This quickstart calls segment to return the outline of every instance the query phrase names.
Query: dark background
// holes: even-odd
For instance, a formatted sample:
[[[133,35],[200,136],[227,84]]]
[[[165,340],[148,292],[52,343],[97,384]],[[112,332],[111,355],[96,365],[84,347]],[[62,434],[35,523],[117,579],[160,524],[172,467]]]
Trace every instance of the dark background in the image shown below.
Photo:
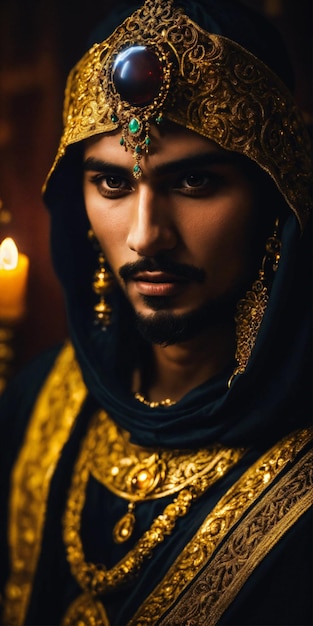
[[[61,132],[63,91],[67,72],[83,53],[88,35],[98,21],[103,19],[115,2],[110,0],[88,2],[59,0],[0,0],[0,195],[5,210],[0,211],[0,243],[6,235],[14,238],[20,250],[30,257],[30,272],[28,288],[28,309],[25,317],[16,330],[15,365],[16,370],[45,347],[52,345],[66,336],[66,324],[61,290],[54,275],[50,260],[49,247],[49,225],[48,216],[41,199],[41,187],[54,158]],[[312,0],[245,0],[247,4],[267,14],[279,28],[289,49],[296,76],[296,98],[310,124],[312,107],[311,95],[312,59],[311,48]]]

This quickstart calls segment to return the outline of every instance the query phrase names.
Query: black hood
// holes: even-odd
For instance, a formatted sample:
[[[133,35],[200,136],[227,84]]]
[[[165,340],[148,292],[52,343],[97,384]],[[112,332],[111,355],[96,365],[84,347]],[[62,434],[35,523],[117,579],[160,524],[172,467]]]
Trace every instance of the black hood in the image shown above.
[[[87,237],[89,225],[84,206],[82,190],[82,144],[78,143],[68,147],[66,153],[48,185],[44,197],[51,216],[51,243],[54,266],[65,293],[71,338],[90,394],[122,427],[131,432],[133,441],[141,445],[181,447],[201,446],[217,440],[229,445],[266,445],[292,429],[305,424],[310,420],[309,406],[310,398],[310,290],[309,228],[301,235],[295,214],[286,206],[286,217],[282,233],[282,254],[278,270],[275,276],[268,305],[256,343],[245,373],[237,377],[229,390],[226,384],[235,364],[212,380],[189,393],[173,407],[152,410],[134,400],[128,390],[127,380],[128,364],[134,365],[139,352],[144,355],[146,347],[132,324],[132,311],[119,290],[112,292],[111,300],[113,311],[112,323],[105,332],[94,325],[93,316],[94,295],[92,291],[92,278],[97,265],[97,256]],[[190,17],[208,31],[224,35],[239,43],[264,61],[292,88],[292,74],[285,50],[277,33],[262,17],[233,0],[209,0],[201,2],[188,2],[183,0],[179,3]],[[94,34],[90,43],[104,39],[124,17],[141,4],[127,2],[101,25]],[[273,206],[273,225],[276,216]]]

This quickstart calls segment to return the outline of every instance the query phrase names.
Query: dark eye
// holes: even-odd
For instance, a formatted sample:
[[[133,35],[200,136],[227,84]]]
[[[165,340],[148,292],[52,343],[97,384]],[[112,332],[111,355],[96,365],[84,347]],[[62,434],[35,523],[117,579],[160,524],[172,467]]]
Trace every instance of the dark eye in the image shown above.
[[[196,171],[187,174],[181,177],[176,187],[182,194],[186,195],[195,196],[199,197],[208,195],[214,193],[217,189],[221,182],[221,177],[214,172],[206,172]]]
[[[123,196],[131,191],[132,187],[131,182],[125,178],[121,176],[113,174],[104,174],[100,173],[95,175],[90,179],[91,183],[95,185],[102,196],[110,198],[115,198]]]
[[[116,176],[108,176],[106,177],[105,177],[103,182],[111,189],[120,189],[125,187],[125,183],[126,181]]]
[[[208,178],[209,177],[204,174],[200,173],[194,173],[185,177],[182,181],[182,186],[185,187],[196,188],[203,187],[208,182]]]

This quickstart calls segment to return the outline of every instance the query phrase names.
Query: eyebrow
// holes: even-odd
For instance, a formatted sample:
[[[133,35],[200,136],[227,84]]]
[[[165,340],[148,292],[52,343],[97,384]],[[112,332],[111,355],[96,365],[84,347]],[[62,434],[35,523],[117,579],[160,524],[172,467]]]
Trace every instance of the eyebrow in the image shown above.
[[[210,152],[203,153],[177,160],[155,166],[152,171],[153,175],[165,175],[210,165],[229,164],[234,164],[237,160],[237,155],[231,152],[210,151]],[[92,157],[88,157],[84,162],[83,167],[84,171],[104,172],[113,171],[117,174],[123,176],[128,176],[130,172],[131,168],[118,165],[117,164]]]

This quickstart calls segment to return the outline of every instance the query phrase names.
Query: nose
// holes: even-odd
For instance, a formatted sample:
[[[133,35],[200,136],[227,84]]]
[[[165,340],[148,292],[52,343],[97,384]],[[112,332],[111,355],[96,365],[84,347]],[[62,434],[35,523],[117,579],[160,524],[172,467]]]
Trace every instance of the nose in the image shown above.
[[[137,192],[134,198],[131,223],[127,239],[127,243],[130,249],[137,252],[141,256],[154,256],[164,250],[169,250],[174,248],[177,243],[177,235],[175,227],[170,214],[170,207],[165,197],[157,193],[146,184],[142,184],[138,188]]]

